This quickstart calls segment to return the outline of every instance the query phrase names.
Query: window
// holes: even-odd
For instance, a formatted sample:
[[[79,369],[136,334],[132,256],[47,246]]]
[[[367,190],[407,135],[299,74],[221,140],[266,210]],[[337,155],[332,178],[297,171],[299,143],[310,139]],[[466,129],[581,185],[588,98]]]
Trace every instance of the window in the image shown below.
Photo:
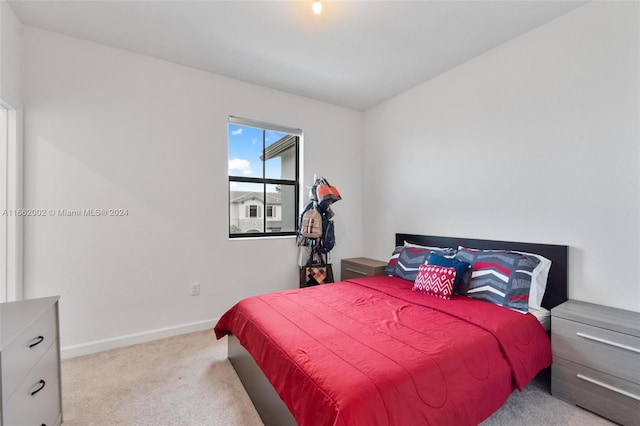
[[[249,215],[248,213],[247,217],[252,218],[257,218],[261,217],[259,213],[260,210],[259,209],[260,206],[254,205],[250,205],[249,207],[248,205],[248,209]]]
[[[229,190],[229,237],[255,237],[281,235],[295,235],[297,225],[299,190],[298,178],[299,174],[299,148],[302,131],[236,117],[230,117],[228,127],[228,168]]]

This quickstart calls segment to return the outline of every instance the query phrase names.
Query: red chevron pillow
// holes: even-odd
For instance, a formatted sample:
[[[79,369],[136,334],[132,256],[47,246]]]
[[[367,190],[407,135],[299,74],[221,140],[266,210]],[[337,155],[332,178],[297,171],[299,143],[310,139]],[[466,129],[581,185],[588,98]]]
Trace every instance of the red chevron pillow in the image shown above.
[[[450,299],[453,293],[453,289],[456,272],[455,267],[446,267],[424,264],[419,265],[419,271],[414,283],[413,290],[438,297],[444,299]]]

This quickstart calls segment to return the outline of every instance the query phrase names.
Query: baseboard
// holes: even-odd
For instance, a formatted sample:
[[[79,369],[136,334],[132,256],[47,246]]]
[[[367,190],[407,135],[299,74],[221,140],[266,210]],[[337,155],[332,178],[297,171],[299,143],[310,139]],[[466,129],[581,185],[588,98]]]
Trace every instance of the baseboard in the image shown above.
[[[212,329],[217,322],[217,319],[210,319],[201,321],[157,329],[100,340],[80,344],[61,347],[61,358],[63,359],[75,357],[131,345],[179,335],[208,329]]]

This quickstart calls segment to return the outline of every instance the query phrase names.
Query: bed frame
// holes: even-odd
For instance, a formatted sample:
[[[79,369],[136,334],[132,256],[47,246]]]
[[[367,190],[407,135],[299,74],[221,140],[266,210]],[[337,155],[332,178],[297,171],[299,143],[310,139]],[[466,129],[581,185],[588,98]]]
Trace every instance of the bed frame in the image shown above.
[[[568,246],[475,239],[450,237],[430,236],[398,233],[395,237],[395,246],[402,246],[406,242],[428,246],[447,247],[455,247],[462,246],[481,249],[501,249],[514,250],[539,254],[552,261],[542,306],[549,310],[567,300],[568,270]],[[261,418],[265,426],[293,426],[297,424],[294,418],[271,384],[251,356],[233,335],[228,335],[228,357]]]

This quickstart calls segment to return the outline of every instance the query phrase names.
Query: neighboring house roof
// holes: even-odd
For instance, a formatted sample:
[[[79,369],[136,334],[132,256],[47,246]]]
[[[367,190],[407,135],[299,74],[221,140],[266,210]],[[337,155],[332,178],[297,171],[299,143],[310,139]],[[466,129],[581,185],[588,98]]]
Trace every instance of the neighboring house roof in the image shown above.
[[[261,161],[269,160],[278,156],[295,145],[296,141],[296,136],[292,135],[287,135],[265,148],[265,154],[260,157]]]
[[[230,191],[230,203],[242,203],[249,200],[259,200],[260,202],[264,202],[263,196],[263,192],[251,191]],[[281,205],[281,194],[277,192],[267,192],[267,204],[272,205]]]

